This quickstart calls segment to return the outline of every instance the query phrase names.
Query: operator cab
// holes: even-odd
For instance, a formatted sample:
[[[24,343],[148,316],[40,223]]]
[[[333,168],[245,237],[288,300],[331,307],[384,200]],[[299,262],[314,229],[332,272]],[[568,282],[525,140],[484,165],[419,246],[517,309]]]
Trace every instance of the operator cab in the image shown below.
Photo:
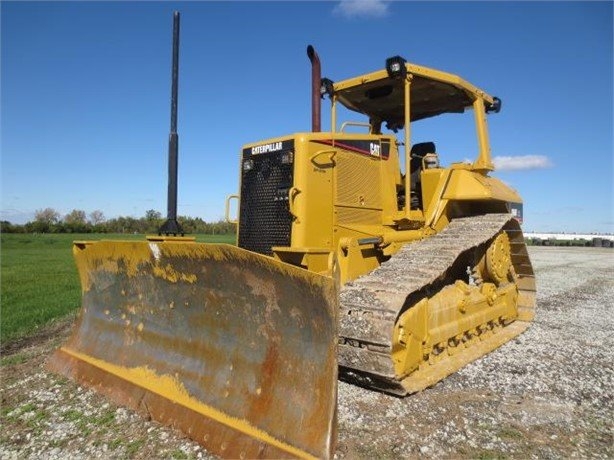
[[[494,169],[491,159],[489,142],[485,115],[489,112],[499,112],[501,105],[500,99],[489,95],[455,75],[408,63],[399,55],[386,60],[386,69],[334,83],[330,80],[325,78],[321,80],[320,94],[324,97],[328,95],[332,103],[331,111],[332,131],[336,132],[336,102],[340,103],[349,110],[366,115],[369,119],[370,133],[376,135],[381,134],[382,124],[395,133],[402,129],[404,133],[404,141],[398,143],[405,146],[405,163],[408,167],[401,179],[404,185],[399,189],[399,209],[405,209],[407,219],[411,220],[410,210],[422,208],[421,183],[421,172],[426,169],[439,167],[439,160],[433,142],[418,143],[410,149],[410,123],[448,113],[464,113],[468,108],[474,110],[479,149],[478,156],[470,168],[485,173]]]

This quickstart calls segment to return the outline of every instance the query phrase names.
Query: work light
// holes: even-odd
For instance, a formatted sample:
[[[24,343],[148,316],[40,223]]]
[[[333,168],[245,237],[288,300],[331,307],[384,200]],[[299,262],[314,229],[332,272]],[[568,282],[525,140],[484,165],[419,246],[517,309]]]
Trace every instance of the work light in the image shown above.
[[[388,74],[390,78],[396,78],[394,79],[404,78],[407,74],[407,70],[405,64],[406,64],[406,60],[400,56],[396,56],[386,59],[386,69]]]
[[[333,85],[335,83],[331,80],[327,78],[322,78],[321,82],[320,93],[322,98],[323,98],[327,95],[332,98],[334,91]]]
[[[289,151],[282,154],[280,159],[282,164],[292,164],[294,155],[293,151]]]
[[[501,99],[497,97],[493,97],[493,102],[491,106],[486,107],[486,112],[489,113],[493,112],[495,113],[499,113],[501,109],[502,105],[502,103]]]

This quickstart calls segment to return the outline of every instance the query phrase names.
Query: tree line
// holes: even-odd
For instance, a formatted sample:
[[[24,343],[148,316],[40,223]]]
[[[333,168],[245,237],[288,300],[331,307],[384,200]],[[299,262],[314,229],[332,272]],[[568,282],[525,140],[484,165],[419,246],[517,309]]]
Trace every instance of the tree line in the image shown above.
[[[103,212],[99,210],[92,211],[89,214],[82,210],[75,209],[64,216],[52,208],[36,210],[34,219],[22,225],[0,220],[0,232],[5,233],[141,233],[156,233],[165,220],[160,212],[152,209],[147,211],[143,217],[138,218],[121,216],[116,218],[106,219]],[[221,220],[216,222],[206,222],[199,217],[178,216],[178,221],[186,233],[215,234],[234,234],[236,230],[235,225]]]

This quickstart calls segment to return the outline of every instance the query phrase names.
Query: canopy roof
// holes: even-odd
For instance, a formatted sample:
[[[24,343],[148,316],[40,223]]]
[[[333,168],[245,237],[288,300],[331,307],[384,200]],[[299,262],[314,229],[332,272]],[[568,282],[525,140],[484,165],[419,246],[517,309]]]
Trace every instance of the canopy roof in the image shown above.
[[[414,121],[446,113],[462,113],[467,107],[471,107],[475,98],[482,97],[487,107],[493,103],[492,97],[457,76],[411,64],[406,64],[408,74],[412,76],[410,95],[410,120]],[[387,71],[384,70],[338,82],[334,84],[335,96],[343,105],[349,109],[366,115],[372,119],[388,123],[389,127],[401,127],[404,122],[404,79],[388,77]]]

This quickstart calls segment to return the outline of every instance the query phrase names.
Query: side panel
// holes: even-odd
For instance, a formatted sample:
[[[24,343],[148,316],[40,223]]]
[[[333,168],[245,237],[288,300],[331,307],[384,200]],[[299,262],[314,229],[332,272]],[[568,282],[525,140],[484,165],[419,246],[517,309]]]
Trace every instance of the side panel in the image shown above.
[[[336,165],[335,150],[329,146],[317,143],[313,141],[318,134],[309,133],[298,135],[296,139],[297,149],[295,184],[297,192],[293,198],[293,204],[297,216],[293,224],[293,236],[292,247],[298,249],[314,248],[331,251],[333,246],[332,195],[333,173]]]
[[[522,199],[516,191],[498,179],[487,176],[478,171],[471,170],[468,166],[454,166],[450,168],[439,168],[422,171],[422,182],[423,200],[425,208],[426,225],[438,231],[442,230],[447,226],[451,219],[490,213],[505,213],[510,211],[510,203],[522,203]]]
[[[521,203],[522,199],[516,191],[496,178],[485,176],[471,170],[452,170],[451,176],[442,198],[449,200],[492,200]]]
[[[313,138],[310,143],[313,156],[321,152],[320,158],[327,158],[332,172],[330,179],[330,194],[326,198],[332,211],[333,249],[336,249],[338,243],[341,238],[382,233],[384,220],[389,221],[397,211],[397,184],[400,178],[397,151],[393,147],[391,138],[381,136],[348,134],[336,134],[333,138],[329,137]]]

